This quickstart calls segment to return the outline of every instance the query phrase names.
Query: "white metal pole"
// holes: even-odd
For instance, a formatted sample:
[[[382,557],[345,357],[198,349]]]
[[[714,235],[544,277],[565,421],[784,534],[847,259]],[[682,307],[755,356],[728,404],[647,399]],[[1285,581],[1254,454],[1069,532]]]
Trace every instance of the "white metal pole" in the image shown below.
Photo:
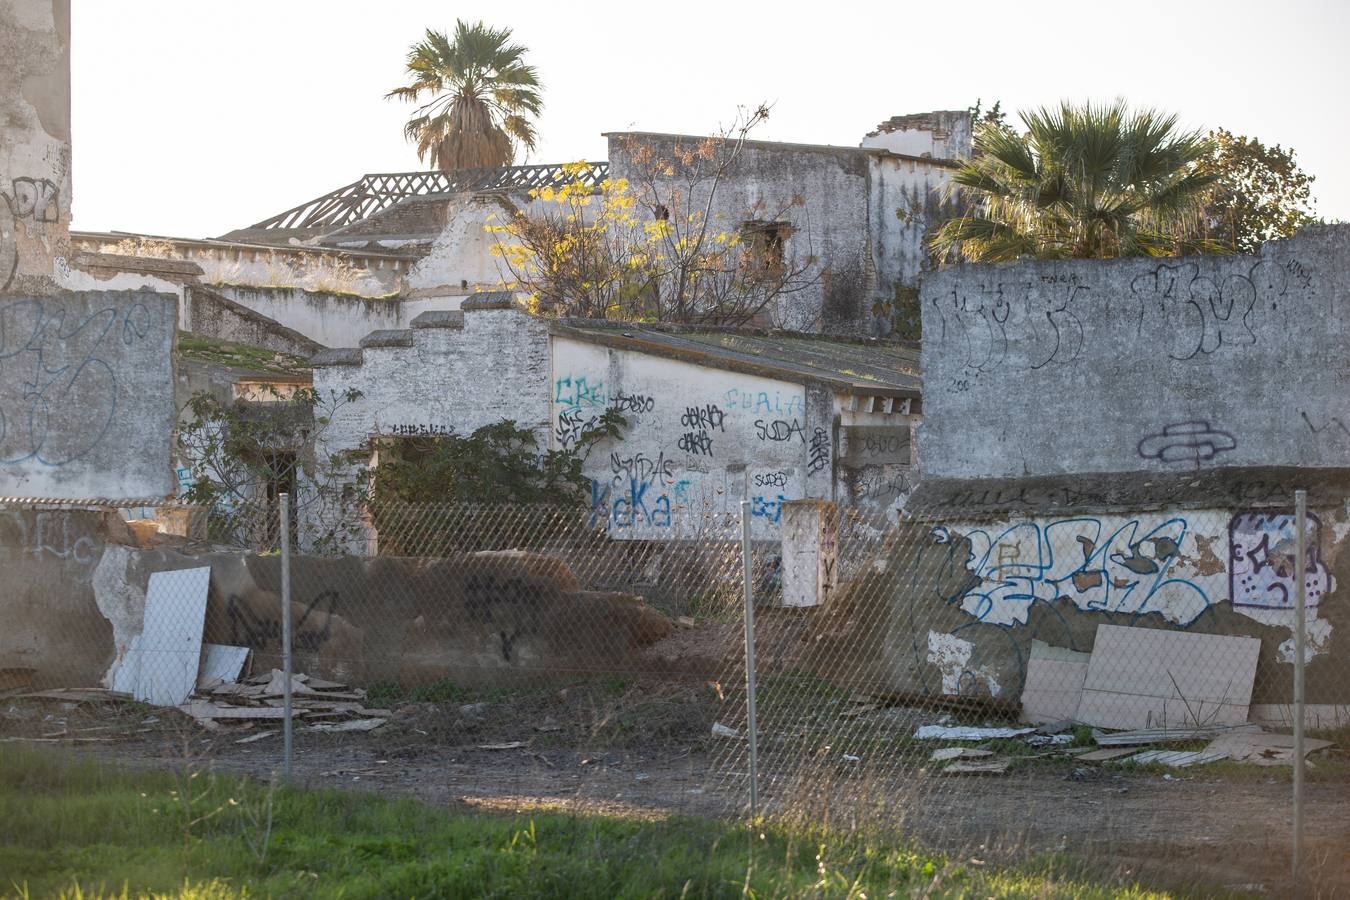
[[[747,724],[749,757],[750,805],[751,819],[758,818],[756,678],[754,648],[755,638],[751,534],[752,509],[750,500],[741,501],[742,547],[744,602],[746,679],[747,687]]]
[[[1307,553],[1306,540],[1306,490],[1295,490],[1295,621],[1293,703],[1294,735],[1293,788],[1293,838],[1292,861],[1295,890],[1301,892],[1303,872],[1304,816],[1303,800],[1304,786],[1305,670]]]
[[[284,779],[289,782],[292,777],[293,757],[292,657],[291,589],[290,568],[290,517],[289,494],[283,491],[279,494],[280,506],[281,599],[283,685],[283,742],[284,746],[283,773]]]

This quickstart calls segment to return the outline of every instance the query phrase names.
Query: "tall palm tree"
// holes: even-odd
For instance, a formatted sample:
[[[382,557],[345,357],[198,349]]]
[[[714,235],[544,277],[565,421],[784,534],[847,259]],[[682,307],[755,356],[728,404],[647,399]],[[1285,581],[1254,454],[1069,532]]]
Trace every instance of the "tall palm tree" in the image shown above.
[[[1202,236],[1203,207],[1216,176],[1197,170],[1212,147],[1198,132],[1178,132],[1176,116],[1149,109],[1132,111],[1120,100],[1108,105],[1062,106],[1020,114],[1027,133],[991,124],[977,131],[973,156],[953,178],[954,186],[968,202],[965,213],[945,222],[929,239],[938,255],[977,261],[1002,261],[1027,256],[1044,259],[1155,256],[1218,251],[1222,247]]]
[[[537,136],[532,120],[542,109],[541,88],[535,69],[521,60],[529,48],[510,42],[511,30],[489,28],[481,22],[470,24],[457,19],[452,41],[444,33],[428,29],[424,40],[411,46],[405,67],[411,83],[393,90],[386,95],[418,103],[426,94],[432,98],[419,108],[403,129],[408,139],[417,143],[419,159],[428,160],[433,167],[445,171],[461,168],[494,167],[511,165],[518,147],[534,150]]]

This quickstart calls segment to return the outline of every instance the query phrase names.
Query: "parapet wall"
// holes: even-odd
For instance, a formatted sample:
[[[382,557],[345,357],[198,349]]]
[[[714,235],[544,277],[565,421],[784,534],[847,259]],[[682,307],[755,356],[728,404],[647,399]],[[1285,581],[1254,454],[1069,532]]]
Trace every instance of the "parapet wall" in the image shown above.
[[[927,278],[922,289],[924,398],[925,416],[919,439],[925,475],[955,478],[1017,477],[1099,472],[1161,472],[1217,466],[1344,466],[1350,464],[1350,371],[1346,365],[1347,311],[1350,307],[1350,225],[1309,228],[1293,239],[1266,244],[1259,255],[951,266]]]

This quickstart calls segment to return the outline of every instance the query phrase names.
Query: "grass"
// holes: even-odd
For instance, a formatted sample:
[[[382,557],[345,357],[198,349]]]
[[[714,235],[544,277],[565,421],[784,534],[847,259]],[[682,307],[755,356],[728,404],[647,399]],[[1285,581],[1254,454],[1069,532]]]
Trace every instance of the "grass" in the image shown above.
[[[865,896],[1154,897],[1138,887],[1094,881],[1065,860],[1047,857],[1010,870],[921,852],[894,833],[832,832],[817,828],[682,818],[649,821],[565,813],[499,814],[433,808],[416,802],[340,792],[279,788],[198,771],[156,772],[119,770],[87,757],[0,746],[0,871],[7,879],[0,891],[24,897],[312,897],[513,896],[552,897],[861,897]]]
[[[278,374],[292,374],[305,372],[310,369],[309,363],[305,360],[255,346],[216,339],[193,333],[180,331],[178,335],[178,353],[184,358],[202,362],[229,366],[259,373]]]

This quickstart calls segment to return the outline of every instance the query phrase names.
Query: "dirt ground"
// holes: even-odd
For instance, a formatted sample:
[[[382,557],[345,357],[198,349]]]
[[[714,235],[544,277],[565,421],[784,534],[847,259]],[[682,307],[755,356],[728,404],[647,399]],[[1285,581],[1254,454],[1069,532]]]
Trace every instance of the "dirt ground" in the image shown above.
[[[889,766],[874,766],[824,745],[816,765],[785,766],[783,747],[768,739],[760,782],[764,808],[848,827],[862,819],[893,824],[928,845],[989,864],[1063,853],[1101,872],[1203,895],[1289,896],[1291,792],[1288,770],[1224,764],[1173,771],[1075,763],[1071,758],[1026,758],[1003,776],[940,776],[910,755]],[[447,700],[403,704],[385,726],[368,733],[316,733],[297,723],[294,776],[301,784],[413,796],[425,802],[508,810],[547,808],[656,818],[671,815],[738,815],[745,808],[747,783],[742,742],[709,736],[716,709],[703,694],[706,688],[613,684],[472,703]],[[0,735],[7,739],[74,747],[120,763],[161,767],[194,765],[266,779],[281,765],[281,729],[271,723],[205,732],[175,711],[130,704],[73,704],[0,700]],[[1314,896],[1350,898],[1350,768],[1338,749],[1313,757],[1306,816]]]

